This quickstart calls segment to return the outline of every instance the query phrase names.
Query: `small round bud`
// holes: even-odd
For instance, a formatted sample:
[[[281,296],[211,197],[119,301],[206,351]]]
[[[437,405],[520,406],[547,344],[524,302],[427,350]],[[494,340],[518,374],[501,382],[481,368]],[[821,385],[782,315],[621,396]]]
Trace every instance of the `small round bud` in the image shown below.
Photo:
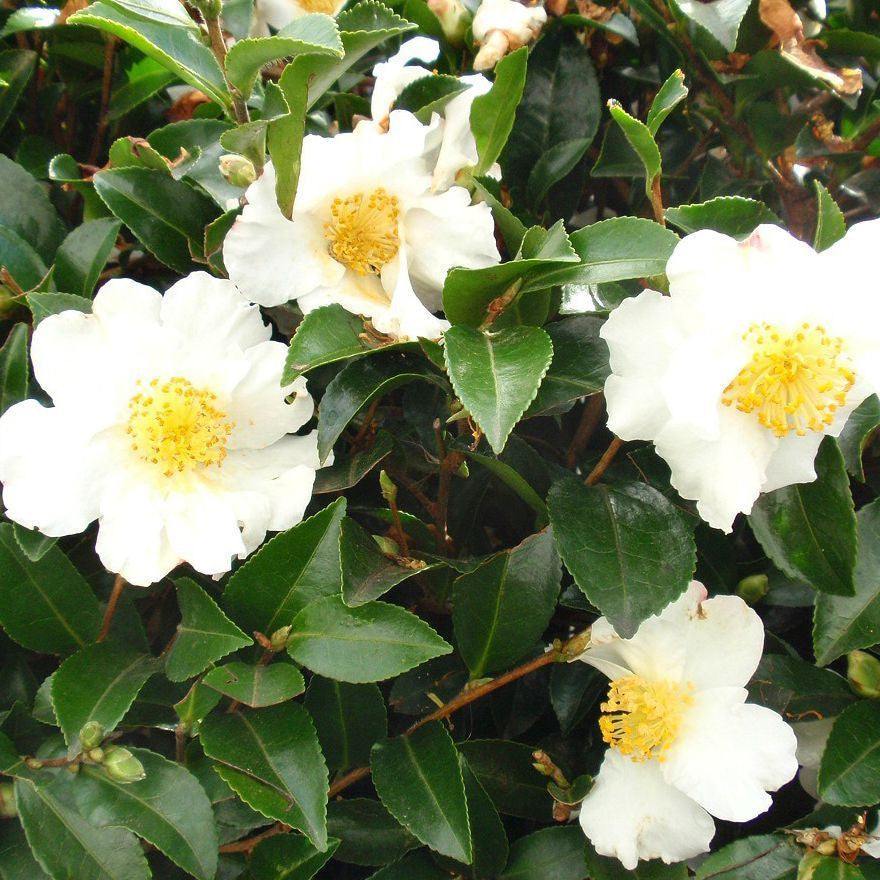
[[[374,535],[373,537],[381,552],[388,556],[395,557],[399,556],[400,552],[400,546],[393,540],[384,536]]]
[[[105,750],[99,747],[90,749],[86,753],[86,757],[91,761],[98,763],[103,763],[105,756]]]
[[[193,4],[203,15],[207,19],[216,19],[220,17],[222,9],[222,0],[193,0]]]
[[[283,651],[287,646],[292,628],[293,627],[289,625],[280,628],[271,634],[270,639],[269,650],[276,653]]]
[[[118,782],[126,784],[142,780],[146,775],[142,764],[127,748],[112,746],[106,750],[103,762],[103,766],[110,777]]]
[[[101,724],[95,721],[88,721],[81,729],[79,735],[80,743],[83,751],[87,751],[100,745],[104,737],[104,730]]]
[[[43,762],[38,759],[31,757],[26,757],[24,762],[28,768],[34,770],[40,770],[43,766]]]
[[[384,499],[390,504],[396,503],[397,495],[397,487],[385,470],[380,470],[379,477],[379,481],[381,493]]]
[[[755,605],[765,597],[769,591],[769,580],[766,574],[755,574],[743,578],[737,585],[736,593],[749,605]]]
[[[14,790],[14,786],[9,783],[2,783],[0,786],[0,818],[13,818],[17,816],[17,811]]]
[[[880,698],[880,661],[875,656],[863,651],[857,650],[851,652],[847,658],[847,678],[853,691],[860,696],[868,698]]]
[[[247,187],[258,178],[254,164],[246,157],[236,154],[225,154],[219,158],[219,168],[221,173],[232,186]]]

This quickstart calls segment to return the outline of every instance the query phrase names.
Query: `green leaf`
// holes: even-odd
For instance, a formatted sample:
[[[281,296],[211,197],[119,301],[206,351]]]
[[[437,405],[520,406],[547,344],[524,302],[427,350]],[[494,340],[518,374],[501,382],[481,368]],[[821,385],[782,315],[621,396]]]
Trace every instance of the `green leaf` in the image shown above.
[[[314,721],[323,753],[331,770],[343,772],[351,768],[366,765],[369,761],[370,749],[375,742],[387,736],[387,715],[383,696],[378,687],[372,684],[350,684],[312,675],[305,699],[305,705]]]
[[[27,323],[20,323],[13,326],[0,350],[0,415],[12,406],[26,399],[28,395],[29,375],[28,343],[29,329]]]
[[[546,505],[542,499],[517,470],[497,457],[473,452],[468,449],[462,449],[463,454],[482,465],[534,510],[537,515],[536,520],[538,524],[536,528],[544,527],[549,521]]]
[[[524,47],[505,56],[496,66],[494,82],[489,92],[474,99],[470,113],[470,126],[474,136],[479,159],[473,173],[479,175],[487,173],[501,154],[513,127],[516,112],[522,96],[526,78],[528,50]]]
[[[303,707],[293,702],[268,708],[210,715],[201,724],[200,737],[206,754],[218,762],[217,772],[247,804],[269,818],[283,822],[302,831],[321,852],[327,851],[326,810],[328,786],[327,770],[311,718]]]
[[[217,837],[211,804],[201,785],[183,766],[145,749],[130,747],[130,751],[143,765],[146,775],[144,779],[128,784],[121,784],[110,777],[102,768],[86,765],[69,785],[71,795],[81,815],[94,827],[121,826],[133,832],[160,850],[186,872],[201,880],[213,880],[217,867]]]
[[[838,438],[838,443],[841,449],[848,472],[863,483],[865,478],[862,456],[865,449],[876,434],[876,430],[880,423],[880,400],[876,394],[872,394],[857,407],[850,415],[842,432]]]
[[[495,452],[501,452],[512,429],[534,399],[553,356],[552,342],[546,332],[540,328],[526,326],[510,328],[493,333],[483,332],[463,325],[450,328],[445,334],[445,356],[449,374],[455,393],[477,422]]]
[[[521,743],[502,740],[468,740],[459,744],[459,749],[466,759],[469,766],[493,801],[498,811],[503,814],[548,823],[552,817],[553,801],[546,788],[546,779],[533,768],[532,747]]]
[[[583,880],[587,871],[585,856],[586,843],[582,830],[575,825],[541,829],[517,840],[511,847],[509,859],[500,880]]]
[[[45,536],[37,530],[29,530],[17,523],[13,523],[13,527],[15,539],[25,556],[32,562],[38,562],[58,540],[58,538]]]
[[[378,602],[348,609],[341,597],[328,596],[305,607],[294,619],[288,651],[295,660],[321,675],[341,681],[356,683],[380,681],[400,674],[430,659],[450,652],[452,647],[427,624],[414,615],[394,605]]]
[[[808,582],[819,591],[852,597],[854,590],[853,575],[857,552],[856,519],[843,457],[834,438],[826,438],[820,447],[815,462],[817,477],[815,482],[795,484],[761,495],[755,503],[749,516],[749,522],[756,537],[774,564],[793,579]]]
[[[182,616],[174,643],[166,655],[165,672],[170,681],[183,681],[201,673],[211,664],[230,653],[254,642],[224,614],[214,601],[198,584],[187,578],[181,578],[176,583],[178,601]]]
[[[212,201],[181,180],[176,180],[163,172],[144,168],[129,167],[101,171],[93,177],[95,190],[114,215],[123,221],[157,259],[181,273],[186,273],[193,268],[193,254],[199,254],[204,248],[204,227],[217,217],[219,211]]]
[[[588,599],[608,617],[622,637],[631,637],[642,620],[660,611],[684,592],[694,572],[696,551],[692,531],[670,501],[656,489],[643,483],[632,483],[620,486],[585,486],[575,479],[565,478],[553,485],[548,496],[551,523],[563,561]]]
[[[324,467],[317,471],[313,493],[318,494],[343,491],[355,485],[392,452],[394,444],[392,437],[387,431],[379,431],[372,446],[368,449],[354,454],[349,457],[338,456],[331,467]]]
[[[591,880],[687,880],[689,873],[686,865],[682,863],[668,865],[658,860],[640,861],[635,869],[631,871],[624,869],[620,862],[615,858],[604,857],[595,853],[591,847],[587,845],[585,853],[586,860]]]
[[[56,285],[68,293],[86,297],[91,296],[103,268],[116,242],[121,224],[120,221],[110,218],[101,218],[84,223],[73,230],[61,244],[56,255],[53,276]]]
[[[0,623],[11,638],[26,648],[43,653],[67,654],[87,644],[96,638],[101,626],[101,615],[97,599],[87,583],[58,547],[51,547],[39,561],[31,561],[20,549],[11,524],[0,524]]]
[[[688,234],[703,229],[712,229],[730,236],[741,238],[751,233],[758,226],[765,223],[782,226],[782,222],[763,202],[740,196],[719,196],[706,202],[669,208],[664,212],[667,220]]]
[[[107,118],[111,121],[116,121],[142,104],[158,92],[178,79],[173,71],[168,70],[151,58],[141,57],[132,64],[125,72],[126,81],[113,91],[108,105]]]
[[[233,662],[209,671],[202,680],[205,685],[251,708],[259,708],[284,702],[302,693],[305,689],[305,682],[302,675],[296,667],[289,663],[277,662],[267,665],[250,665],[240,662]]]
[[[342,593],[345,604],[351,607],[363,605],[380,597],[396,585],[418,573],[425,571],[429,567],[414,561],[412,565],[404,565],[383,553],[370,535],[351,519],[345,519],[342,524],[340,544],[342,573]]]
[[[817,218],[813,246],[818,251],[822,251],[828,248],[845,235],[846,231],[846,221],[843,213],[831,195],[819,180],[813,180],[817,201]]]
[[[497,556],[456,580],[453,589],[453,622],[458,648],[474,679],[506,668],[532,649],[546,628],[554,612],[560,587],[561,567],[552,533],[549,529],[526,539],[516,547]]]
[[[22,828],[19,822],[6,821],[0,824],[0,877],[4,880],[51,880],[36,861],[29,847]]]
[[[609,110],[613,119],[621,129],[626,139],[639,157],[645,169],[646,185],[646,191],[649,196],[654,181],[662,172],[662,162],[660,153],[651,130],[643,123],[626,112],[618,101],[611,99],[608,103]]]
[[[290,833],[273,836],[261,842],[253,851],[248,863],[250,877],[254,880],[310,880],[335,853],[339,845],[339,840],[328,839],[328,849],[322,852],[314,848],[307,839]]]
[[[370,876],[369,880],[448,880],[450,875],[448,871],[440,867],[425,848],[415,852],[409,853],[400,860],[381,869],[374,874]]]
[[[424,124],[429,124],[433,112],[439,112],[452,98],[468,89],[468,85],[454,76],[446,74],[436,74],[431,76],[426,76],[409,83],[400,93],[394,103],[393,109],[407,110],[415,115]]]
[[[698,0],[677,0],[676,5],[688,18],[695,22],[719,42],[728,53],[735,50],[740,27],[751,4],[750,0],[720,0],[714,3],[703,3]]]
[[[0,53],[0,79],[4,84],[0,96],[0,130],[4,127],[18,102],[33,73],[38,54],[34,51],[23,49],[8,49]]]
[[[658,91],[650,107],[646,120],[646,125],[652,135],[656,135],[660,126],[672,111],[688,94],[688,90],[684,85],[684,73],[680,70],[675,70],[667,79]]]
[[[50,316],[64,311],[73,310],[87,313],[91,313],[91,301],[78,295],[62,293],[29,293],[26,298],[28,306],[32,312],[34,326],[38,326],[41,321]]]
[[[819,856],[815,862],[814,869],[810,875],[811,880],[865,880],[864,875],[860,869],[861,865],[850,864],[836,857],[828,856]]]
[[[129,831],[114,827],[94,828],[70,806],[60,800],[55,786],[35,786],[23,780],[16,780],[16,801],[18,812],[30,846],[41,867],[53,878],[75,878],[79,880],[147,880],[151,876],[141,848],[136,839]]]
[[[845,709],[834,722],[819,768],[818,787],[821,798],[827,803],[842,806],[857,806],[877,803],[880,799],[880,702],[873,700],[862,700]]]
[[[343,54],[343,48],[335,22],[330,16],[318,13],[306,15],[294,20],[275,36],[251,38],[236,41],[229,50],[226,60],[226,72],[230,83],[246,100],[250,95],[257,77],[262,67],[278,59],[305,54],[329,55],[339,60]]]
[[[24,290],[29,290],[36,287],[40,284],[47,272],[45,263],[29,243],[24,240],[14,231],[4,226],[0,226],[0,265],[6,269],[15,281]]]
[[[604,321],[592,315],[577,315],[548,324],[545,329],[553,344],[553,358],[534,401],[526,412],[525,417],[531,417],[546,413],[580,398],[594,394],[603,390],[606,379],[610,372],[608,346],[598,333]]]
[[[0,155],[0,225],[10,230],[29,245],[47,265],[51,262],[57,248],[64,236],[64,228],[43,186],[23,168],[5,155]]]
[[[470,835],[473,842],[473,865],[474,875],[478,877],[496,877],[503,870],[508,858],[509,850],[506,831],[498,813],[491,799],[463,757],[459,754],[463,781],[465,787]]]
[[[803,851],[791,837],[780,834],[770,834],[743,838],[733,842],[707,857],[697,871],[696,880],[772,880],[796,880]]]
[[[441,722],[431,722],[408,736],[401,736],[378,743],[373,747],[371,762],[373,781],[380,798],[389,811],[420,840],[439,853],[469,865],[474,858],[463,779],[455,746]]]
[[[231,101],[219,64],[210,49],[201,38],[200,28],[176,0],[98,0],[68,18],[68,24],[88,25],[114,35],[176,74],[181,79],[222,105],[230,105]]]
[[[417,839],[393,818],[379,801],[363,798],[354,798],[345,800],[331,801],[328,807],[328,832],[341,840],[336,856],[339,861],[366,866],[380,866],[399,859],[409,850],[419,845]]]
[[[341,370],[328,385],[321,401],[321,417],[318,424],[318,452],[320,461],[325,461],[336,441],[353,417],[377,396],[385,394],[402,385],[421,380],[438,384],[443,381],[435,374],[406,360],[388,356],[355,361]]]
[[[309,603],[323,596],[339,594],[341,587],[339,547],[340,526],[345,513],[345,499],[341,497],[318,513],[269,541],[232,575],[224,594],[224,603],[235,620],[248,632],[259,631],[269,636],[280,627],[290,625],[297,613]]]
[[[71,752],[75,754],[79,749],[79,731],[89,721],[97,722],[108,732],[114,730],[128,710],[147,679],[162,667],[157,659],[113,642],[103,642],[90,645],[65,660],[52,677],[51,692],[52,702],[57,719]]]
[[[526,197],[529,203],[534,206],[540,204],[552,186],[564,178],[576,166],[590,146],[591,139],[583,138],[576,138],[558,143],[549,148],[537,161],[529,174],[526,189]]]

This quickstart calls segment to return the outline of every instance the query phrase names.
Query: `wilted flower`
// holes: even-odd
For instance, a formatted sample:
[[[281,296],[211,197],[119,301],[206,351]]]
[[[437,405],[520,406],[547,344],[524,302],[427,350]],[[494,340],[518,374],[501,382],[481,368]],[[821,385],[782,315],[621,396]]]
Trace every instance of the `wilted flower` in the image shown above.
[[[498,61],[508,53],[525,45],[537,38],[547,20],[546,12],[542,6],[527,6],[515,0],[483,0],[474,17],[472,28],[474,40],[480,47],[472,65],[475,70],[489,70],[494,68]]]
[[[841,241],[820,254],[776,226],[761,226],[743,242],[707,229],[688,236],[678,244],[667,265],[670,297],[649,289],[616,308],[600,333],[609,344],[612,373],[605,385],[610,429],[623,439],[651,439],[672,470],[672,484],[684,498],[696,500],[700,515],[711,525],[729,532],[737,512],[749,512],[759,493],[815,479],[814,459],[823,436],[838,436],[852,410],[880,386],[880,303],[869,283],[880,238],[880,220],[856,224]]]
[[[302,378],[283,388],[279,383],[287,346],[270,340],[270,329],[232,283],[198,272],[174,284],[163,297],[153,289],[130,280],[110,280],[96,295],[91,315],[70,310],[44,319],[33,334],[32,357],[36,378],[55,404],[48,408],[31,399],[15,405],[0,418],[0,474],[7,517],[51,536],[74,535],[98,519],[97,552],[106,567],[136,585],[153,584],[184,560],[205,575],[229,571],[233,557],[245,557],[262,542],[268,530],[283,530],[299,522],[309,501],[317,464],[316,434],[289,437],[312,417],[313,403]]]
[[[762,655],[764,632],[760,617],[737,596],[718,596],[707,600],[705,587],[693,581],[686,593],[658,614],[645,620],[631,639],[621,638],[604,616],[593,624],[589,646],[580,658],[611,678],[607,700],[602,704],[601,733],[609,747],[595,783],[581,806],[580,824],[599,854],[618,858],[627,869],[634,869],[640,859],[659,858],[666,862],[681,861],[708,850],[715,831],[712,816],[742,823],[766,811],[772,802],[768,794],[790,780],[797,770],[795,734],[775,711],[748,703],[745,688]]]
[[[499,262],[491,210],[484,204],[471,205],[469,191],[456,185],[441,193],[432,192],[431,172],[426,159],[432,128],[421,124],[409,112],[395,111],[390,116],[388,133],[382,133],[368,120],[353,131],[330,138],[308,136],[303,141],[301,174],[291,221],[284,217],[276,203],[274,168],[268,163],[261,178],[246,191],[247,205],[224,241],[224,260],[232,280],[254,301],[270,307],[295,299],[304,312],[336,302],[351,312],[369,317],[377,330],[400,339],[438,338],[448,325],[432,313],[441,309],[441,294],[446,275],[453,266],[480,268]]]

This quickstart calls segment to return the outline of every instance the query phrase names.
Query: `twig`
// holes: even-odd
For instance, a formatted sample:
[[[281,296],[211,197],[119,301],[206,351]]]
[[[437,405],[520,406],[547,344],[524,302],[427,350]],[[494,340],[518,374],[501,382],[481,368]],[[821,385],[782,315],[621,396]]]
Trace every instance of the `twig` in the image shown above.
[[[210,38],[212,50],[219,64],[233,101],[233,110],[236,121],[240,124],[250,121],[247,108],[238,91],[231,84],[226,73],[226,65],[227,47],[222,31],[219,17],[215,15],[209,15],[203,12],[204,21]]]
[[[570,470],[574,468],[581,453],[588,443],[599,424],[602,414],[604,398],[601,394],[595,394],[588,398],[584,406],[579,424],[566,452],[565,461],[566,465]]]
[[[109,633],[110,628],[115,614],[118,602],[126,582],[121,575],[117,575],[114,581],[113,587],[106,607],[100,631],[96,641],[100,642],[104,641]]]
[[[585,486],[593,486],[599,481],[612,462],[619,450],[623,446],[623,441],[615,437],[585,480]]]
[[[88,164],[96,165],[108,124],[107,116],[111,91],[115,48],[118,41],[115,36],[107,35],[105,44],[102,88],[98,123],[96,128],[95,135],[89,155]]]

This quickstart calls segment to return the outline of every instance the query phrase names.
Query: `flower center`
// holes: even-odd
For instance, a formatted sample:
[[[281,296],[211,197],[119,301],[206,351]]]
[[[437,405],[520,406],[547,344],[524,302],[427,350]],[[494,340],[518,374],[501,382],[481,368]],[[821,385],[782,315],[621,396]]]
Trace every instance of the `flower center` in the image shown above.
[[[794,332],[785,334],[772,324],[753,324],[742,337],[751,346],[753,353],[751,359],[724,391],[722,402],[745,413],[756,412],[760,423],[781,438],[793,431],[803,437],[809,430],[821,432],[833,422],[835,411],[844,404],[855,378],[841,338],[830,336],[822,326],[804,323]]]
[[[397,197],[389,194],[381,187],[368,194],[358,193],[345,199],[335,198],[331,205],[331,220],[325,224],[325,234],[329,247],[329,252],[334,259],[361,275],[376,274],[397,254],[400,244],[398,232],[399,206]]]
[[[312,13],[323,13],[333,16],[335,9],[335,5],[333,0],[299,0],[298,5],[307,12]]]
[[[143,460],[158,467],[166,478],[200,466],[221,465],[227,454],[227,437],[234,427],[233,423],[225,421],[227,415],[215,406],[216,395],[211,391],[194,387],[187,379],[177,376],[163,382],[155,378],[149,381],[146,389],[135,394],[129,402],[129,418],[126,431],[130,438],[132,450]]]
[[[690,692],[692,687],[668,681],[647,681],[637,676],[628,676],[611,681],[607,701],[601,704],[602,715],[598,721],[603,738],[609,745],[639,763],[656,758],[661,762],[665,759],[662,753],[672,745],[678,733],[685,708],[693,702]]]

